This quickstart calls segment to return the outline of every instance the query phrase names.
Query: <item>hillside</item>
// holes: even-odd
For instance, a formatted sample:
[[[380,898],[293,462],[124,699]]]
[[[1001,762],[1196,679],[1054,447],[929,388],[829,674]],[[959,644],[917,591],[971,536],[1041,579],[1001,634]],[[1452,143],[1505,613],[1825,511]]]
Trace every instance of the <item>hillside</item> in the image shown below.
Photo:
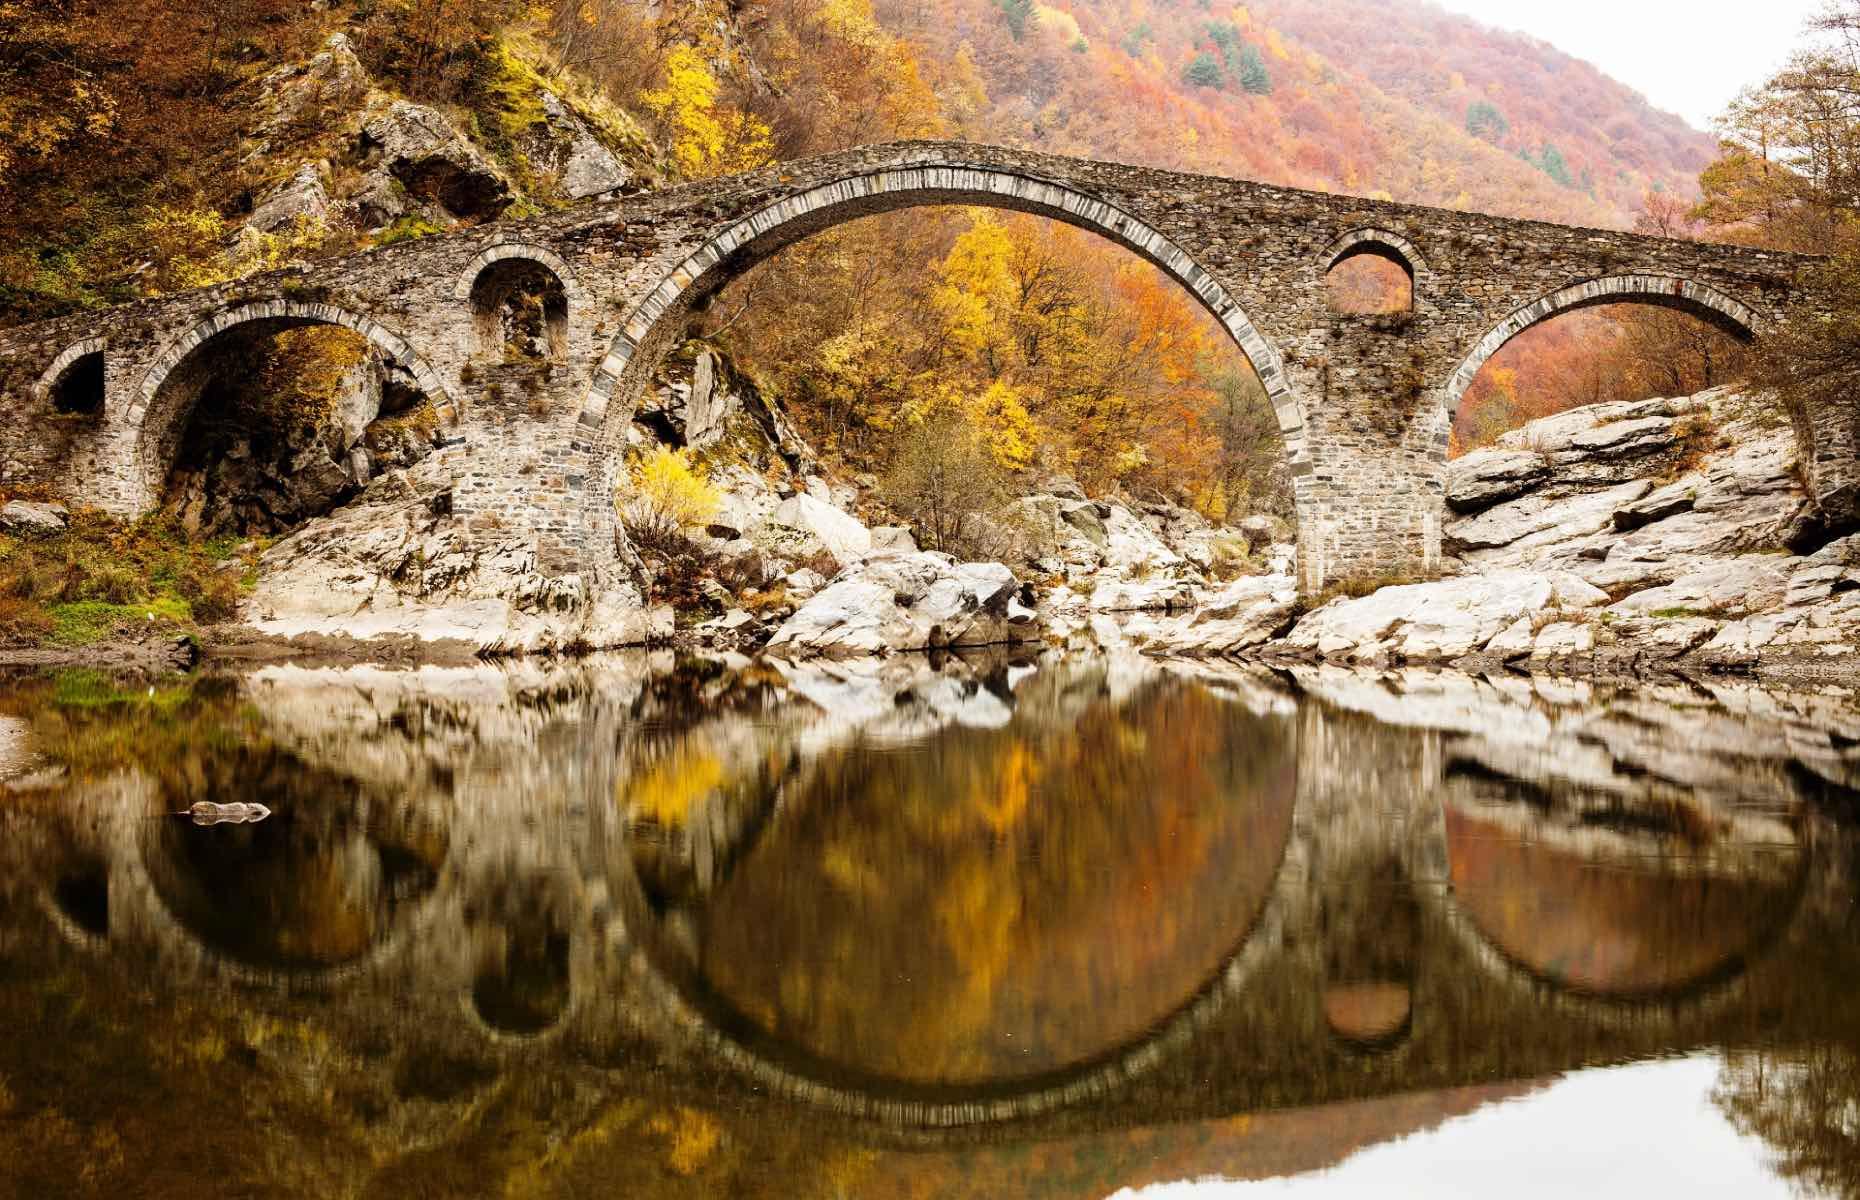
[[[1648,191],[1692,193],[1715,142],[1588,65],[1532,39],[1489,29],[1416,0],[1274,0],[1235,6],[1084,0],[1056,6],[963,0],[928,7],[917,0],[879,0],[876,11],[882,26],[919,47],[919,57],[943,63],[969,57],[989,100],[964,133],[1064,152],[1508,215],[1616,227],[1631,225]]]

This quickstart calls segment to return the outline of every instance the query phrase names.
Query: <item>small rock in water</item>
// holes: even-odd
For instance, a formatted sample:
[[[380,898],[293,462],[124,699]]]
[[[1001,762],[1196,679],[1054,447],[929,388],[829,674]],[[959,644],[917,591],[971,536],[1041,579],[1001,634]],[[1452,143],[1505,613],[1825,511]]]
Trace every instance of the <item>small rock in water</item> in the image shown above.
[[[184,815],[190,816],[196,825],[207,826],[222,824],[253,824],[264,820],[271,815],[271,810],[262,804],[241,802],[224,804],[202,801],[194,803]]]

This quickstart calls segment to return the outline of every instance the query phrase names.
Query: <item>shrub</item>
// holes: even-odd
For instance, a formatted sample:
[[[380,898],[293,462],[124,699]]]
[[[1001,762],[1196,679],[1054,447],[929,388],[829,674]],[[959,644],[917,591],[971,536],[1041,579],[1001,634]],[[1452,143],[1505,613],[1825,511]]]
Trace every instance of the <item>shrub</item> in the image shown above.
[[[0,594],[0,644],[15,643],[37,643],[52,631],[52,622],[48,613],[37,603],[8,594]]]
[[[188,603],[195,621],[207,624],[223,623],[235,618],[243,589],[238,576],[230,571],[199,567],[194,567],[179,574],[175,581],[175,589]]]
[[[685,531],[708,520],[719,507],[720,494],[692,464],[687,451],[662,448],[647,456],[635,469],[633,480],[616,502],[623,523],[636,544],[648,549],[668,550],[684,540]]]
[[[930,412],[904,431],[897,442],[891,467],[881,488],[888,504],[912,522],[923,546],[965,557],[985,557],[992,527],[988,515],[1000,509],[1009,499],[1009,476],[974,425],[954,408],[942,407]]]
[[[128,605],[137,602],[144,595],[144,582],[140,574],[126,566],[110,564],[89,571],[79,589],[79,599],[95,600],[114,605]]]

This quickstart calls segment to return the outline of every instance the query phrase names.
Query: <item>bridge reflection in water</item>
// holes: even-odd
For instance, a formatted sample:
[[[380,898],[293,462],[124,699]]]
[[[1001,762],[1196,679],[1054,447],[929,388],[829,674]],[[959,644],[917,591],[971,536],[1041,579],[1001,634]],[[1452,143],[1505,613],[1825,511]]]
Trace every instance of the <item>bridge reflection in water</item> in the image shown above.
[[[1305,1171],[1588,1066],[1705,1050],[1726,1054],[1720,1105],[1811,1186],[1853,1191],[1860,1157],[1806,1110],[1856,1097],[1856,711],[1840,702],[1729,691],[1710,696],[1566,691],[1435,674],[1375,680],[1322,669],[1290,677],[1109,660],[744,669],[620,659],[557,667],[420,671],[275,669],[164,692],[116,694],[88,679],[19,685],[0,704],[35,756],[4,784],[0,943],[0,1149],[22,1194],[66,1194],[70,1182],[131,1195],[390,1194],[863,1195],[906,1178],[913,1195],[1103,1195],[1121,1186],[1214,1172],[1241,1179]],[[260,800],[276,814],[258,825],[197,826],[169,815],[199,800]]]

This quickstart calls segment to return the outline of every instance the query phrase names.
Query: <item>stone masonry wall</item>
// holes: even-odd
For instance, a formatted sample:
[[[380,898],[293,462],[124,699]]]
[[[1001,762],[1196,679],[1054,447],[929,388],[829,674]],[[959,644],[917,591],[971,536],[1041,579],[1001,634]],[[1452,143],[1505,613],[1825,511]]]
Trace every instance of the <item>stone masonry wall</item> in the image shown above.
[[[354,328],[403,363],[442,404],[452,444],[422,467],[430,486],[450,489],[455,512],[478,527],[532,531],[543,570],[601,576],[611,560],[613,459],[639,393],[694,302],[783,246],[847,220],[918,204],[970,203],[1042,213],[1106,235],[1174,275],[1226,324],[1272,395],[1294,476],[1306,590],[1345,581],[1426,574],[1438,563],[1444,456],[1451,411],[1483,360],[1520,329],[1569,308],[1626,299],[1684,309],[1750,337],[1780,318],[1804,260],[1794,256],[1423,208],[985,146],[914,143],[863,148],[737,176],[414,241],[201,290],[0,332],[0,488],[44,487],[125,515],[150,506],[165,474],[166,427],[187,418],[188,398],[167,382],[220,332],[237,325],[330,322]],[[570,298],[566,344],[556,360],[518,379],[476,341],[469,292],[479,270],[510,256],[534,258],[561,276]],[[1396,317],[1348,317],[1330,311],[1323,277],[1341,252],[1367,244],[1408,264],[1415,278],[1414,312]],[[52,414],[43,390],[61,356],[89,338],[104,343],[108,394],[102,419],[90,423]]]

